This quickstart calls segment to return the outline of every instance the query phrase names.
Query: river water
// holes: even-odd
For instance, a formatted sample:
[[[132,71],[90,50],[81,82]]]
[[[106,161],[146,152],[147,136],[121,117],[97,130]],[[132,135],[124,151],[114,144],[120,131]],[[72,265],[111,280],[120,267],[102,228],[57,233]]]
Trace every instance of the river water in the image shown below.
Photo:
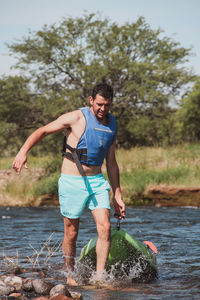
[[[116,299],[130,300],[157,299],[200,299],[200,241],[199,237],[200,227],[200,209],[190,207],[184,208],[140,207],[127,207],[127,219],[121,223],[121,228],[125,230],[134,237],[142,241],[147,240],[151,241],[157,246],[158,252],[157,257],[158,273],[158,277],[154,282],[148,283],[133,283],[129,280],[115,283],[113,278],[110,288],[91,289],[88,287],[79,287],[74,289],[82,293],[84,300],[98,300],[103,299],[107,300]],[[63,224],[58,207],[27,208],[4,208],[0,207],[0,275],[11,264],[16,263],[24,267],[48,265],[49,270],[49,274],[57,280],[65,280],[65,272],[62,271],[63,265],[62,253],[59,245],[62,241],[63,231]],[[77,256],[79,256],[82,247],[92,238],[96,236],[96,232],[94,222],[89,212],[85,211],[81,219],[79,235],[77,243]],[[116,220],[112,218],[112,226],[116,226]]]

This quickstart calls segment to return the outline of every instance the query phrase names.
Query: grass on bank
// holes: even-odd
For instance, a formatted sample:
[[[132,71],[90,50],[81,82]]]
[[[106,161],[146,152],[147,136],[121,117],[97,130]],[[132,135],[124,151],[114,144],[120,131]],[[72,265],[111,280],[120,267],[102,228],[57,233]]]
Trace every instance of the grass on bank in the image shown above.
[[[21,205],[28,206],[36,206],[40,204],[40,197],[45,194],[50,194],[57,195],[57,178],[59,177],[62,160],[60,157],[45,156],[41,157],[40,156],[36,157],[30,155],[28,158],[28,169],[23,168],[20,175],[16,174],[12,168],[13,157],[0,158],[0,199],[0,206],[23,206]],[[10,173],[10,174],[6,180],[5,178],[7,169]]]
[[[185,186],[183,187],[199,186],[200,170],[200,144],[185,144],[183,145],[173,146],[165,148],[157,147],[136,147],[128,150],[122,149],[117,150],[117,159],[120,170],[120,179],[124,195],[124,199],[127,204],[132,204],[135,199],[140,197],[146,192],[149,187],[157,185],[176,186]],[[8,182],[3,192],[4,195],[10,195],[10,198],[27,199],[37,199],[45,194],[57,195],[57,183],[60,173],[62,158],[59,156],[50,157],[49,155],[44,157],[29,157],[29,168],[32,170],[40,168],[45,170],[44,174],[38,178],[24,175],[26,171],[23,171],[21,175]],[[1,169],[10,167],[12,163],[13,158],[0,159]]]

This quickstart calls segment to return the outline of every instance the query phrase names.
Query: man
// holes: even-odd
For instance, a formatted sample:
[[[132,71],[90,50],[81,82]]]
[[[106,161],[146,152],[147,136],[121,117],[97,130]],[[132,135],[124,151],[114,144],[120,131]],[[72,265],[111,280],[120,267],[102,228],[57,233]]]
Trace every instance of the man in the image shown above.
[[[34,131],[28,138],[18,153],[13,163],[13,169],[19,174],[23,165],[27,168],[27,155],[29,150],[42,139],[49,134],[59,131],[65,130],[66,136],[64,141],[63,156],[64,156],[59,184],[59,198],[61,213],[64,219],[64,238],[62,247],[68,272],[74,270],[74,261],[76,254],[76,241],[78,233],[80,217],[85,205],[90,209],[95,221],[98,235],[96,247],[97,261],[96,268],[97,278],[100,277],[105,267],[110,247],[110,219],[109,215],[110,207],[110,201],[109,196],[110,186],[101,173],[101,167],[105,157],[108,176],[113,191],[115,214],[120,219],[125,217],[125,205],[122,198],[119,181],[119,170],[115,155],[116,120],[109,112],[113,96],[113,91],[112,87],[103,83],[95,86],[90,97],[90,106],[64,114],[54,121]],[[67,283],[71,285],[76,285],[76,281],[68,275]]]

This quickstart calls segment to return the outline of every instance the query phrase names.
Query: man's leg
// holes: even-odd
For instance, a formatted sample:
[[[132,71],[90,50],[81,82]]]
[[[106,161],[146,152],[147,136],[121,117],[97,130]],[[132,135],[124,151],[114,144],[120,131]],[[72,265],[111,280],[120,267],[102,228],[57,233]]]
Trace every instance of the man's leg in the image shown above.
[[[110,248],[110,226],[109,209],[102,208],[99,208],[92,210],[92,213],[96,224],[98,236],[96,247],[97,260],[96,269],[97,275],[101,276],[102,271],[105,269],[105,265],[107,260]]]
[[[64,256],[64,260],[68,271],[73,271],[74,269],[75,260],[76,254],[76,242],[78,234],[79,226],[79,219],[71,219],[64,217],[64,237],[62,247],[63,252]],[[70,277],[68,277],[67,280],[67,284],[73,285],[77,285],[77,283]]]

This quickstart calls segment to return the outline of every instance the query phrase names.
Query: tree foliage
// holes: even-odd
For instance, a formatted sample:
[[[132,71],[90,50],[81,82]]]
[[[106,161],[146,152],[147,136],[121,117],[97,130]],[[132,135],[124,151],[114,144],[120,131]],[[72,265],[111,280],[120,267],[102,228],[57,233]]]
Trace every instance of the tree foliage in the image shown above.
[[[1,155],[9,155],[15,153],[27,137],[33,130],[46,123],[50,122],[53,118],[58,116],[60,112],[60,106],[57,108],[60,103],[58,99],[52,103],[52,99],[39,95],[33,94],[30,89],[29,80],[19,76],[9,77],[0,79],[0,145]],[[58,146],[58,142],[51,142],[50,152]],[[47,148],[46,143],[44,143],[42,148]],[[52,140],[49,137],[49,142]]]
[[[187,97],[183,98],[181,104],[181,108],[178,112],[178,117],[180,125],[181,133],[183,139],[188,141],[191,142],[195,142],[200,140],[200,109],[200,80],[198,80],[194,86],[191,92]]]
[[[33,114],[34,108],[31,96],[29,93],[29,90],[27,86],[27,80],[21,77],[9,77],[6,79],[0,79],[0,114],[1,118],[0,125],[0,129],[1,133],[0,138],[0,150],[7,148],[7,151],[12,148],[12,147],[16,149],[15,145],[20,143],[26,131],[32,123],[35,118],[36,110]],[[31,113],[28,113],[31,107]]]
[[[40,105],[45,106],[51,117],[56,117],[58,112],[69,111],[88,104],[88,97],[94,84],[101,82],[107,82],[113,86],[115,93],[115,97],[113,102],[112,111],[117,117],[119,126],[118,141],[120,145],[153,144],[162,142],[163,135],[162,128],[170,127],[169,115],[171,111],[169,103],[173,97],[179,97],[180,93],[184,86],[194,80],[194,76],[187,70],[183,66],[191,53],[191,49],[184,49],[180,44],[165,36],[160,29],[152,30],[143,17],[138,18],[137,22],[120,25],[97,14],[87,14],[82,17],[65,19],[60,23],[49,26],[45,25],[42,29],[36,32],[30,32],[28,36],[19,41],[9,45],[10,52],[18,58],[17,68],[22,69],[34,89],[34,94],[38,96]],[[34,109],[35,103],[29,102]],[[50,118],[43,117],[42,122]],[[46,101],[41,101],[42,96]],[[45,109],[41,111],[45,114]]]

